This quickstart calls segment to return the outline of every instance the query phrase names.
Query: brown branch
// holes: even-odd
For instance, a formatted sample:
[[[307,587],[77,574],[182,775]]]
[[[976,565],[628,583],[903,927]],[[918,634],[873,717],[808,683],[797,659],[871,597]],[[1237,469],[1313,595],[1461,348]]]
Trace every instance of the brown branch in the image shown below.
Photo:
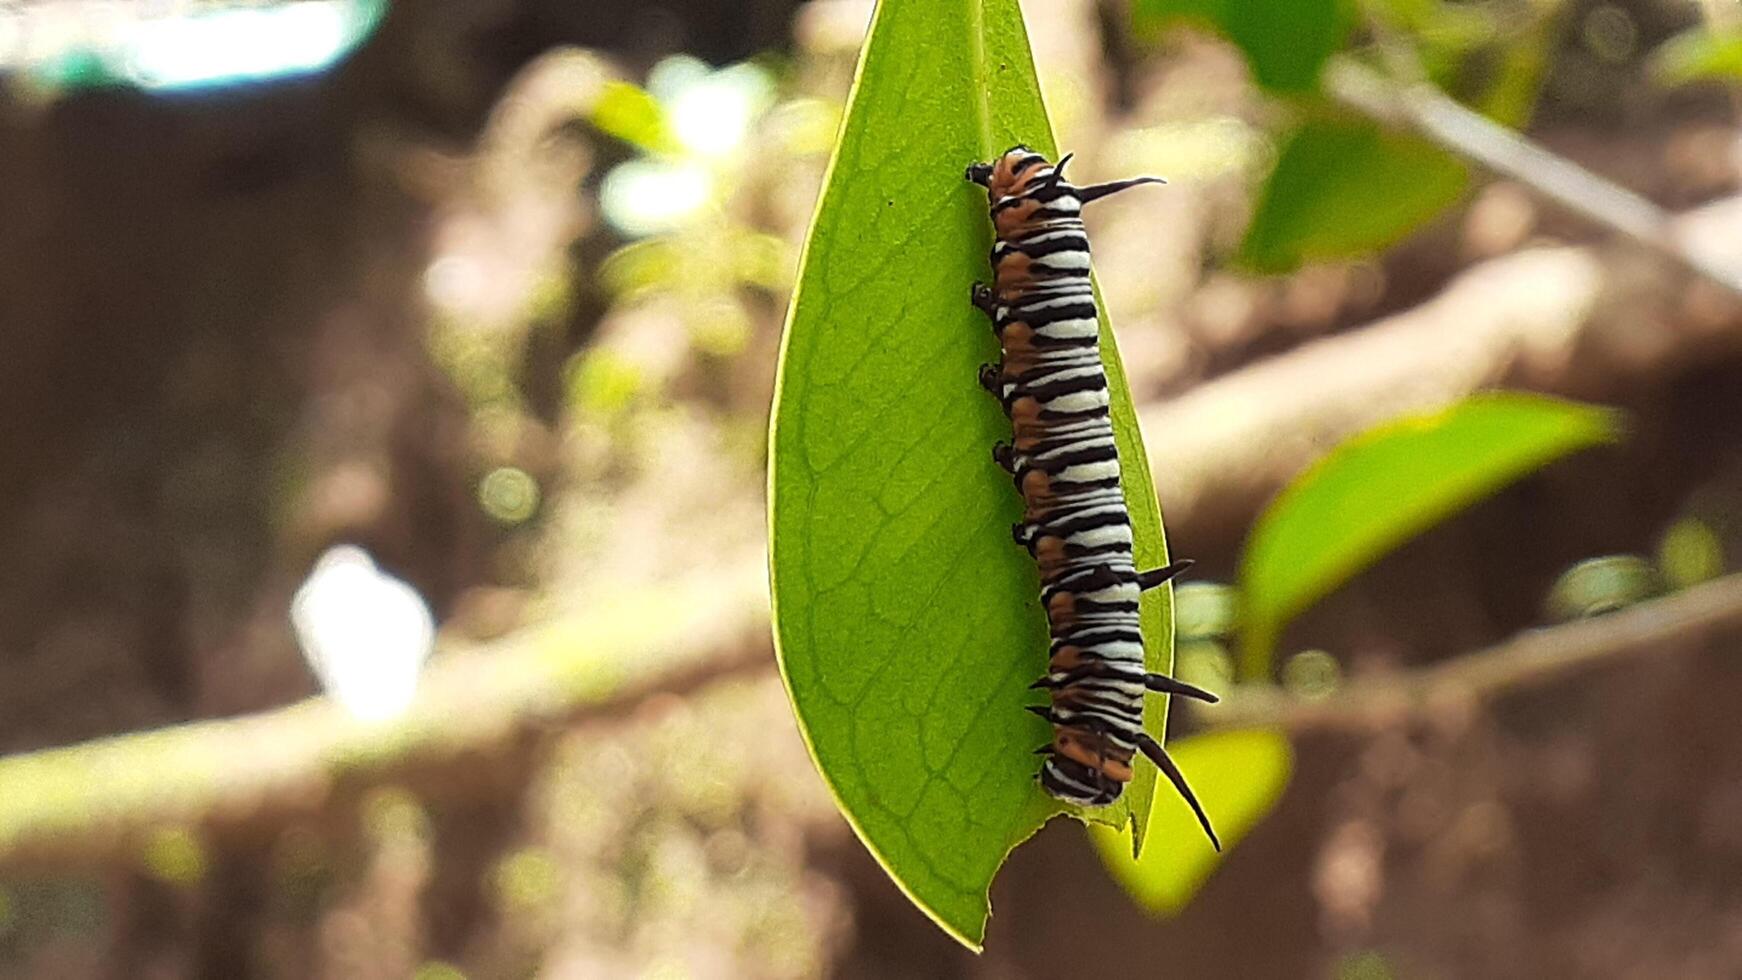
[[[1338,57],[1326,68],[1326,90],[1341,102],[1379,120],[1405,126],[1500,175],[1511,178],[1545,198],[1601,226],[1614,230],[1671,258],[1742,297],[1742,268],[1734,258],[1709,251],[1681,236],[1672,215],[1644,197],[1607,180],[1455,101],[1428,81],[1397,82],[1347,57]]]
[[[654,693],[691,690],[730,676],[770,671],[763,564],[755,559],[651,596],[619,597],[479,649],[448,651],[431,669],[410,714],[383,727],[358,724],[321,698],[243,718],[198,722],[0,759],[0,867],[56,866],[124,859],[156,828],[186,826],[220,834],[237,827],[274,827],[330,807],[334,798],[383,781],[406,782],[437,795],[470,792],[466,768],[503,768],[503,759],[573,720],[617,713]],[[1556,677],[1583,665],[1681,646],[1715,631],[1742,626],[1742,575],[1735,575],[1598,619],[1525,634],[1498,646],[1401,676],[1356,681],[1328,699],[1313,701],[1264,690],[1240,692],[1197,716],[1213,728],[1280,726],[1292,731],[1360,730],[1389,725],[1447,703],[1483,699]]]
[[[717,575],[700,591],[679,589],[629,605],[601,603],[598,614],[566,618],[475,651],[451,653],[432,670],[410,715],[383,728],[356,724],[320,698],[245,718],[196,723],[96,740],[82,745],[0,758],[0,867],[65,866],[125,858],[153,828],[190,826],[217,833],[248,824],[274,826],[327,807],[339,792],[393,779],[439,794],[470,791],[456,773],[467,767],[502,767],[499,757],[564,724],[624,710],[652,694],[695,689],[729,676],[760,674],[772,669],[760,561]],[[1497,646],[1405,674],[1354,681],[1327,699],[1309,700],[1258,687],[1231,694],[1217,707],[1194,706],[1196,719],[1211,728],[1281,727],[1292,732],[1369,730],[1395,725],[1447,706],[1459,707],[1553,680],[1583,666],[1690,647],[1702,637],[1742,627],[1742,575],[1733,575],[1596,619],[1526,633]]]
[[[409,714],[383,725],[361,724],[321,697],[246,717],[192,723],[0,758],[0,866],[99,860],[137,846],[140,834],[156,827],[186,825],[221,831],[271,813],[283,819],[322,808],[337,788],[434,772],[434,782],[453,784],[460,767],[477,767],[564,723],[630,706],[654,691],[676,690],[768,665],[766,569],[759,557],[662,589],[605,597],[587,608],[480,648],[444,650],[431,665]]]
[[[1688,649],[1707,637],[1742,629],[1742,574],[1734,574],[1600,617],[1527,632],[1493,647],[1459,656],[1400,675],[1359,679],[1323,699],[1305,699],[1270,688],[1242,689],[1215,706],[1194,705],[1196,719],[1212,728],[1279,727],[1292,731],[1362,731],[1388,727],[1447,707],[1460,708],[1556,679],[1576,669],[1599,663],[1616,663],[1625,658]]]

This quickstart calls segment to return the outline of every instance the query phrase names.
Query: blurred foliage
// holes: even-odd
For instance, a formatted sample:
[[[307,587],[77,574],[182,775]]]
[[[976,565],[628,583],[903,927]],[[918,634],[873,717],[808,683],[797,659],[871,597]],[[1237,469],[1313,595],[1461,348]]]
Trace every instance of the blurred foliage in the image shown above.
[[[1673,589],[1680,589],[1716,578],[1726,570],[1723,543],[1716,531],[1706,522],[1694,517],[1686,517],[1675,522],[1662,534],[1657,551],[1657,566],[1667,586]]]
[[[1742,34],[1728,34],[1702,28],[1680,34],[1661,45],[1652,55],[1652,68],[1655,79],[1664,85],[1682,85],[1705,81],[1721,81],[1733,84],[1742,80]]]
[[[1466,195],[1470,169],[1446,150],[1385,123],[1351,117],[1324,86],[1324,69],[1333,58],[1357,59],[1398,85],[1432,84],[1506,126],[1528,124],[1550,69],[1552,55],[1571,25],[1589,56],[1608,63],[1628,59],[1638,42],[1636,22],[1612,4],[1583,10],[1557,0],[1315,0],[1299,3],[1249,3],[1232,0],[1135,0],[1131,7],[1134,33],[1153,42],[1181,24],[1222,37],[1238,50],[1256,84],[1272,97],[1277,160],[1257,192],[1253,214],[1232,260],[1258,273],[1287,273],[1307,263],[1343,261],[1380,254],[1433,221]],[[1616,437],[1614,418],[1600,410],[1520,396],[1484,396],[1431,416],[1392,422],[1343,445],[1285,489],[1253,529],[1242,563],[1239,589],[1201,583],[1178,588],[1180,676],[1213,688],[1229,668],[1228,634],[1239,632],[1244,680],[1269,682],[1275,641],[1289,619],[1384,554],[1432,524],[1565,453]],[[1568,572],[1550,603],[1560,618],[1600,611],[1643,597],[1660,587],[1650,569],[1637,560],[1601,559]],[[1703,29],[1674,38],[1653,56],[1656,77],[1666,84],[1742,76],[1742,52],[1734,36]],[[1689,522],[1666,532],[1658,557],[1665,581],[1698,582],[1722,571],[1722,553],[1712,531]],[[1328,652],[1308,649],[1287,659],[1280,673],[1285,686],[1299,697],[1325,696],[1341,683],[1341,664]]]
[[[1309,261],[1358,257],[1382,249],[1415,229],[1461,197],[1468,181],[1468,170],[1460,161],[1421,138],[1389,132],[1371,121],[1330,117],[1309,121],[1291,133],[1265,186],[1235,260],[1258,271],[1283,272]]]
[[[1334,975],[1337,980],[1393,980],[1397,975],[1388,959],[1380,952],[1373,949],[1347,955],[1337,964]]]
[[[997,349],[983,316],[968,303],[969,284],[986,276],[990,231],[984,191],[962,179],[964,167],[1021,142],[1057,158],[1016,0],[988,0],[939,8],[923,0],[888,0],[878,6],[846,121],[808,242],[785,341],[771,437],[771,553],[776,631],[783,672],[815,759],[857,832],[910,898],[963,943],[978,946],[989,910],[987,888],[1009,851],[1062,809],[1036,786],[1032,746],[1048,741],[1047,723],[1023,711],[1047,633],[1029,557],[1011,543],[1007,527],[1020,515],[1020,500],[987,454],[1010,426],[972,378]],[[1101,342],[1140,568],[1166,564],[1159,509],[1117,352],[1103,318]],[[1120,828],[1130,819],[1135,850],[1153,795],[1155,771],[1144,765],[1118,805],[1078,815]],[[1167,672],[1173,659],[1167,589],[1143,597],[1143,626],[1150,669]],[[1157,739],[1165,735],[1165,710],[1156,702],[1145,723]]]
[[[601,132],[622,140],[644,151],[655,153],[670,153],[679,151],[680,145],[672,131],[664,109],[657,99],[640,86],[624,80],[615,80],[606,84],[591,108],[590,120]]]
[[[767,739],[767,719],[782,712],[780,686],[770,679],[719,684],[695,700],[662,699],[620,729],[589,727],[564,736],[533,793],[538,845],[515,850],[499,861],[492,875],[500,915],[515,923],[510,948],[550,949],[539,970],[511,959],[519,968],[499,975],[629,976],[654,964],[679,975],[799,977],[816,975],[841,926],[832,885],[807,867],[802,828],[808,821],[832,819],[826,795],[816,781],[789,779],[792,767],[805,765],[797,739]]]
[[[205,875],[207,868],[206,851],[198,837],[190,830],[180,827],[160,828],[149,835],[142,848],[141,863],[147,874],[168,884],[186,886],[197,882]]]
[[[1171,915],[1182,909],[1233,847],[1276,805],[1289,781],[1293,764],[1293,750],[1286,733],[1272,730],[1244,730],[1195,735],[1177,739],[1168,751],[1194,789],[1222,839],[1223,851],[1218,853],[1200,833],[1196,821],[1183,800],[1171,799],[1158,803],[1151,812],[1148,834],[1157,843],[1134,860],[1122,835],[1095,825],[1089,832],[1105,865],[1140,907],[1155,915]]]
[[[760,143],[771,140],[782,157],[805,156],[823,149],[789,127],[793,118],[818,109],[815,98],[776,103],[774,75],[762,65],[746,63],[712,69],[693,58],[678,56],[663,60],[650,71],[646,90],[619,80],[607,85],[589,117],[603,132],[627,141],[639,154],[607,171],[599,188],[602,217],[631,240],[607,256],[596,274],[614,305],[624,311],[666,305],[684,324],[691,349],[703,358],[731,358],[745,351],[752,319],[744,290],[781,293],[790,287],[795,254],[785,238],[748,222],[735,200],[758,191]],[[626,406],[629,389],[641,387],[633,362],[610,365],[575,364],[574,408],[605,412]],[[582,359],[613,356],[607,345],[584,353]]]
[[[1560,4],[1510,0],[1456,3],[1437,0],[1316,0],[1294,3],[1229,0],[1137,0],[1131,11],[1137,35],[1154,39],[1176,24],[1205,28],[1230,40],[1243,56],[1255,82],[1287,105],[1275,137],[1282,148],[1275,167],[1258,194],[1259,204],[1234,261],[1261,273],[1283,273],[1306,263],[1369,257],[1405,239],[1462,198],[1468,181],[1468,169],[1446,150],[1378,123],[1352,121],[1340,113],[1322,83],[1324,66],[1334,57],[1353,57],[1378,66],[1406,65],[1503,124],[1518,126],[1528,121],[1546,73]]]
[[[1242,643],[1240,676],[1245,683],[1269,683],[1275,641],[1291,618],[1402,543],[1511,482],[1575,450],[1616,439],[1619,421],[1612,411],[1532,395],[1495,393],[1475,396],[1436,412],[1393,420],[1345,442],[1285,487],[1256,523],[1242,559],[1239,590],[1212,583],[1188,583],[1176,588],[1179,676],[1190,682],[1225,692],[1232,668],[1225,641],[1238,632]],[[1659,592],[1656,575],[1642,560],[1624,557],[1586,561],[1563,577],[1550,601],[1550,617],[1563,620],[1617,608]],[[1105,854],[1111,870],[1139,903],[1155,912],[1177,911],[1215,867],[1216,859],[1177,855],[1136,862]],[[1330,652],[1306,649],[1283,661],[1282,686],[1295,697],[1314,699],[1332,695],[1342,683],[1342,666]],[[1229,784],[1214,791],[1235,794],[1241,831],[1264,817],[1286,783],[1286,764],[1273,792],[1264,792],[1271,771],[1260,760],[1217,763],[1244,766],[1252,781],[1218,775]],[[1676,545],[1681,553],[1705,554],[1709,546],[1683,530]],[[1198,790],[1219,830],[1224,820],[1208,789]],[[1196,736],[1176,742],[1176,755],[1212,736]],[[1223,831],[1224,849],[1231,849],[1239,836]],[[1215,707],[1194,705],[1194,712],[1213,714]]]
[[[1280,93],[1303,93],[1315,88],[1326,59],[1342,45],[1353,24],[1353,3],[1348,0],[1137,0],[1131,9],[1137,29],[1150,34],[1169,22],[1182,20],[1205,26],[1223,34],[1242,51],[1259,86]]]
[[[1242,640],[1241,673],[1245,678],[1269,678],[1275,641],[1288,620],[1402,543],[1515,480],[1571,452],[1618,438],[1617,417],[1608,410],[1532,395],[1505,393],[1474,396],[1443,410],[1390,421],[1342,444],[1285,487],[1254,524],[1241,563]]]
[[[1175,677],[1209,691],[1225,691],[1234,680],[1233,660],[1227,643],[1238,625],[1238,596],[1235,590],[1225,584],[1197,581],[1174,585],[1175,635]]]
[[[839,108],[812,90],[835,88],[829,77],[777,77],[771,65],[751,61],[714,68],[683,54],[658,60],[638,82],[600,54],[565,47],[534,58],[509,84],[478,141],[470,186],[449,205],[424,282],[434,312],[428,347],[468,401],[477,504],[514,544],[504,576],[563,594],[585,586],[563,574],[598,575],[618,551],[624,508],[674,506],[679,484],[665,478],[658,496],[628,492],[666,465],[665,457],[692,438],[708,444],[705,466],[687,468],[696,482],[751,516],[765,444],[760,435],[764,395],[754,383],[774,346],[776,298],[790,288],[799,200],[817,174]],[[641,549],[635,556],[649,578],[681,551],[718,550],[722,544],[673,533],[664,549]],[[716,521],[720,533],[755,540],[749,520]]]
[[[1558,0],[1478,0],[1474,2],[1448,2],[1444,0],[1362,0],[1361,9],[1380,50],[1356,49],[1356,53],[1375,61],[1400,57],[1418,67],[1432,83],[1505,125],[1520,127],[1528,123],[1549,66],[1550,53],[1564,24],[1568,4]]]

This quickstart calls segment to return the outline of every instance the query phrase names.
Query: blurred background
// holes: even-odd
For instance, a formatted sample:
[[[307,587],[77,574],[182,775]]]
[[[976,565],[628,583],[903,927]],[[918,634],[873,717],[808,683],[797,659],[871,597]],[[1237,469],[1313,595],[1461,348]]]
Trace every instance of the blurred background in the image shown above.
[[[1252,4],[1198,0],[1029,0],[1024,7],[1059,139],[1088,175],[1165,174],[1167,190],[1090,216],[1099,273],[1144,422],[1174,552],[1199,561],[1181,601],[1182,673],[1221,689],[1254,688],[1241,719],[1286,733],[1294,757],[1221,864],[1163,909],[1111,875],[1076,824],[1057,822],[1016,852],[996,884],[985,954],[967,953],[906,902],[840,818],[796,731],[768,641],[764,516],[767,414],[787,293],[871,9],[865,0],[322,0],[155,3],[41,0],[0,4],[0,976],[24,977],[818,977],[956,976],[1721,977],[1742,975],[1742,588],[1723,575],[1742,545],[1742,9],[1731,0],[1385,0]],[[1322,455],[1372,426],[1500,386],[1623,408],[1621,439],[1550,464],[1436,523],[1279,628],[1275,662],[1234,684],[1243,546],[1271,499]],[[1555,670],[1504,670],[1510,636],[1577,648]],[[1608,649],[1559,621],[1618,610]],[[1466,661],[1488,669],[1479,684],[1442,685]],[[1176,735],[1223,723],[1181,710]]]

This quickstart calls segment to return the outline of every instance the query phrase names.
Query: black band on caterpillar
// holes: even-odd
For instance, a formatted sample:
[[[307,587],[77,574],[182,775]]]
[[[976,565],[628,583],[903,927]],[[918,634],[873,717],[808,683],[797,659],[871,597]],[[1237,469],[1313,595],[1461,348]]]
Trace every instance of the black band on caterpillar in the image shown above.
[[[968,166],[965,177],[986,187],[997,240],[991,253],[994,285],[975,284],[970,294],[973,304],[991,317],[1003,353],[999,362],[982,370],[980,383],[1000,401],[1013,424],[1014,440],[994,448],[994,460],[1011,474],[1026,504],[1024,520],[1012,528],[1014,541],[1030,550],[1041,570],[1042,595],[1052,638],[1048,673],[1033,686],[1049,692],[1050,705],[1028,707],[1054,726],[1054,740],[1036,751],[1045,757],[1038,778],[1051,795],[1080,806],[1104,806],[1118,799],[1140,751],[1154,762],[1190,804],[1219,850],[1207,818],[1171,758],[1142,729],[1143,696],[1150,691],[1214,701],[1213,695],[1171,678],[1146,672],[1138,612],[1140,592],[1160,585],[1186,569],[1188,560],[1140,573],[1133,563],[1131,526],[1120,483],[1119,461],[1108,411],[1110,397],[1098,347],[1098,316],[1089,277],[1089,250],[1080,216],[1081,204],[1157,178],[1137,178],[1084,187],[1073,186],[1062,175],[1067,156],[1054,166],[1040,154],[1018,145],[991,162]]]

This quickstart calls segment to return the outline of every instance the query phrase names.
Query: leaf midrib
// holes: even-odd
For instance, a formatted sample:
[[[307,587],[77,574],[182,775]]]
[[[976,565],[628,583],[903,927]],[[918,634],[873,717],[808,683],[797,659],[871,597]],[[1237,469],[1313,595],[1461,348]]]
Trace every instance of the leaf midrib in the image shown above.
[[[976,93],[973,102],[975,112],[980,155],[982,159],[989,158],[995,151],[992,146],[991,114],[988,94],[990,81],[986,73],[984,11],[982,0],[963,0],[967,7],[970,32],[970,57],[972,80]]]

